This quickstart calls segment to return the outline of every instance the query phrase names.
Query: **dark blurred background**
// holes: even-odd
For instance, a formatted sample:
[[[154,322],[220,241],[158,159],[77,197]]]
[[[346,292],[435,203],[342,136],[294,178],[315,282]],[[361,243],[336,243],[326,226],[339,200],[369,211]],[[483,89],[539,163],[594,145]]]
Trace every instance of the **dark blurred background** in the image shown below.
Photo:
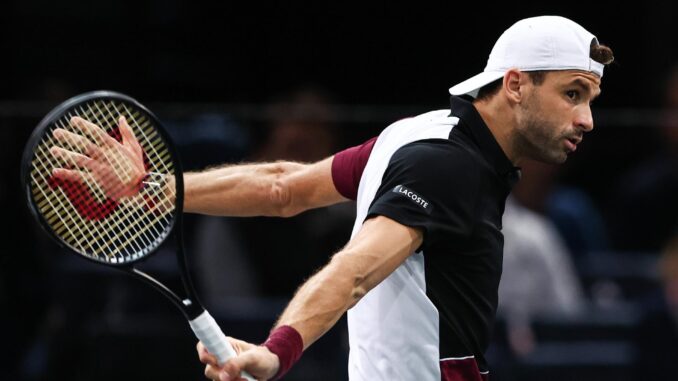
[[[447,87],[481,71],[497,36],[519,18],[553,13],[575,19],[615,51],[616,62],[605,70],[602,95],[594,105],[595,128],[565,165],[557,167],[528,163],[507,208],[505,220],[506,250],[500,312],[489,356],[493,380],[633,380],[678,378],[678,114],[678,29],[675,25],[676,7],[670,2],[637,2],[627,5],[563,2],[552,6],[538,0],[509,4],[439,2],[396,5],[390,2],[289,4],[277,2],[129,1],[59,1],[5,0],[0,17],[2,92],[0,96],[0,200],[2,245],[0,249],[0,321],[6,332],[0,343],[0,380],[165,379],[203,379],[190,329],[172,305],[132,278],[64,254],[36,225],[28,212],[19,182],[20,155],[32,129],[49,110],[72,95],[105,88],[129,94],[151,108],[165,124],[179,148],[186,169],[195,170],[226,162],[280,159],[314,161],[374,136],[395,120],[448,106]],[[274,218],[231,219],[187,215],[186,222],[187,248],[198,288],[206,304],[228,334],[260,343],[298,285],[348,240],[354,212],[350,203],[283,220]],[[347,343],[344,320],[313,346],[290,374],[290,380],[346,380]],[[178,281],[170,245],[144,265],[170,284]]]

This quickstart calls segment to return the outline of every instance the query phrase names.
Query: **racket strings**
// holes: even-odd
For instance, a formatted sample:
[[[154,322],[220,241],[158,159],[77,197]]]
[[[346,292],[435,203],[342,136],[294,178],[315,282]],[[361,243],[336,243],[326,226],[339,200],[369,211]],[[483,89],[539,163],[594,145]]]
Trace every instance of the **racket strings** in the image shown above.
[[[131,127],[136,127],[136,130],[140,132],[147,146],[155,157],[162,157],[156,148],[163,142],[155,134],[148,134],[146,130],[151,130],[149,121],[144,119],[142,124],[139,119],[137,111],[136,115],[131,113],[127,107],[123,106],[124,112],[119,109],[115,104],[110,104],[103,103],[104,111],[99,107],[103,104],[98,102],[94,104],[100,114],[105,115],[116,121],[115,115],[123,115],[131,122]],[[166,161],[170,159],[167,150],[165,150],[164,160],[151,161],[152,164],[159,164],[159,168],[150,168],[151,170],[163,173],[168,173],[172,170],[166,165]],[[123,234],[134,231],[143,220],[138,218],[134,218],[132,223],[123,230]],[[139,230],[125,241],[121,244],[124,246],[129,242],[133,242],[135,238],[141,235],[142,231]],[[149,225],[154,229],[159,218],[158,217]],[[130,212],[137,212],[141,208],[130,208]],[[170,197],[175,197],[175,191],[172,187]],[[137,213],[131,213],[132,216],[139,217]],[[133,199],[133,201],[139,202],[139,199]],[[152,137],[148,135],[155,135]],[[160,215],[161,217],[167,215]]]
[[[149,252],[168,234],[172,223],[176,188],[165,186],[161,192],[151,192],[147,189],[138,189],[136,194],[115,200],[106,195],[120,191],[110,184],[129,185],[134,168],[129,158],[104,150],[104,154],[97,158],[101,165],[106,165],[111,169],[106,176],[98,175],[84,165],[78,156],[72,155],[56,158],[50,151],[50,147],[60,147],[78,155],[87,155],[88,144],[95,144],[101,149],[103,145],[104,133],[120,142],[121,133],[117,127],[118,117],[124,116],[142,148],[145,170],[166,175],[174,175],[171,155],[166,144],[156,130],[151,119],[144,113],[122,102],[97,100],[71,110],[50,126],[35,152],[31,174],[33,196],[38,209],[55,233],[68,245],[84,255],[114,263],[123,263],[137,258]],[[102,131],[92,130],[86,135],[68,122],[73,116],[78,116],[100,127]],[[53,179],[52,170],[66,167],[80,172],[79,181]],[[56,139],[52,136],[57,127],[81,137]]]
[[[144,146],[149,147],[156,157],[161,156],[155,147],[163,143],[158,139],[153,142],[145,130],[149,129],[150,123],[146,118],[139,118],[139,112],[132,114],[126,106],[125,109],[126,118],[132,122],[132,128],[136,125],[137,129],[144,138]],[[116,116],[124,115],[114,103],[109,104],[97,101],[94,105],[98,113],[93,117],[105,117],[114,125],[117,119]],[[131,201],[137,203],[136,208],[129,208],[127,217],[133,222],[122,231],[123,235],[134,231],[144,220],[140,218],[139,212],[145,205],[139,198],[132,198]],[[164,173],[170,173],[171,169],[162,161],[154,160],[150,162],[154,164],[158,163],[162,164],[162,168],[152,168],[153,170],[160,171]],[[121,245],[124,246],[143,232],[139,231]],[[155,228],[156,224],[154,222],[161,218],[157,218],[149,225],[158,235],[159,233]],[[124,166],[118,161],[114,164],[118,167]],[[170,197],[174,197],[174,190],[172,187]],[[106,156],[109,161],[112,156]],[[165,160],[169,160],[169,157],[164,157]],[[117,160],[117,155],[112,157]],[[125,162],[128,167],[129,162]]]
[[[62,193],[67,192],[77,192],[75,207],[86,208],[85,213],[79,213],[80,223],[84,222],[82,216],[84,214],[87,216],[95,217],[90,219],[97,229],[91,231],[95,233],[102,233],[103,242],[108,242],[108,244],[95,248],[90,245],[91,250],[96,256],[100,256],[115,240],[111,233],[115,232],[115,228],[114,224],[111,220],[104,218],[98,218],[107,213],[111,208],[103,208],[90,200],[87,200],[86,189],[94,191],[98,203],[106,196],[100,185],[89,176],[82,176],[82,180],[88,188],[83,188],[76,185],[68,185],[65,190],[60,187],[58,188]],[[97,124],[105,125],[110,125],[110,120],[105,124],[102,123],[101,115],[92,115],[90,110],[86,110],[80,107],[79,110],[84,118],[97,121]],[[78,142],[68,139],[69,145],[78,147],[80,151],[84,153],[86,149],[83,141]],[[89,233],[73,243],[80,245],[86,241],[94,237]],[[111,155],[106,155],[105,158],[115,169],[120,166],[119,162],[111,163]],[[69,125],[60,120],[56,124],[63,129],[69,129]],[[142,247],[135,243],[130,249],[137,251],[141,251]],[[69,164],[76,166],[75,161],[71,159]],[[76,115],[69,113],[67,115],[69,119]],[[57,143],[50,137],[51,143],[56,145]],[[134,217],[141,217],[137,212]],[[113,171],[116,175],[120,171]],[[84,196],[85,200],[80,199]]]
[[[129,163],[118,155],[107,154],[105,150],[103,157],[113,170],[112,174],[108,175],[111,177],[115,176],[120,185],[132,181],[130,173],[133,169]],[[87,120],[91,119],[96,121],[95,124],[105,121],[107,126],[115,126],[100,110],[96,110],[97,114],[92,114],[93,110],[85,110],[81,107],[79,107],[82,117]],[[105,199],[106,197],[105,193],[98,183],[95,182],[97,188],[91,188],[96,191],[96,192],[100,199]],[[111,178],[106,178],[102,181],[108,184],[116,180]],[[75,116],[79,116],[71,113],[68,113],[69,119]],[[93,105],[98,109],[97,102]],[[95,144],[102,144],[98,141],[95,141]],[[113,192],[120,190],[121,189],[114,189]]]
[[[109,116],[113,117],[113,110],[118,115],[125,115],[128,120],[132,122],[132,127],[141,133],[143,139],[153,155],[162,159],[151,161],[149,166],[152,172],[163,173],[170,173],[174,171],[167,164],[171,159],[166,148],[163,151],[163,156],[157,149],[163,143],[150,126],[150,122],[146,120],[140,125],[138,115],[133,115],[126,106],[123,105],[124,113],[114,104],[109,105],[114,109],[109,111],[108,104],[103,103]],[[167,214],[159,214],[150,225],[155,231],[157,235],[161,234],[155,229],[156,223],[162,219],[164,223],[168,223]],[[131,231],[141,223],[143,219],[135,218],[132,223],[124,232]],[[177,196],[173,187],[168,189],[170,193],[165,199],[171,198],[173,199]],[[130,237],[127,242],[123,243],[123,247],[128,242],[141,235],[141,231],[137,231],[137,233]],[[129,210],[136,212],[142,208],[130,208]],[[133,217],[140,217],[137,212]],[[132,201],[140,202],[139,198]],[[147,205],[140,205],[142,207]],[[97,103],[97,109],[99,104]]]
[[[66,217],[70,217],[70,221],[66,221],[60,212],[67,209],[66,205],[63,201],[63,197],[54,197],[47,193],[49,188],[38,187],[34,187],[34,197],[36,201],[40,198],[35,197],[36,189],[38,190],[44,199],[38,204],[38,208],[42,211],[45,218],[57,235],[67,240],[72,242],[72,239],[77,239],[78,234],[71,229],[68,222],[72,222],[81,237],[85,237],[86,233],[82,231],[81,226],[85,225],[75,222],[73,214],[66,214]],[[43,173],[48,173],[49,170],[42,161],[37,161],[43,171],[38,170],[34,170],[30,177],[35,185],[42,182],[47,183],[49,180],[45,177]],[[76,242],[77,247],[82,247],[81,242]],[[68,232],[69,236],[64,236],[64,230]],[[37,149],[43,151],[42,146]],[[37,173],[40,179],[35,178]],[[94,250],[91,244],[89,249]],[[45,155],[44,151],[39,153]],[[43,212],[48,209],[48,213]]]
[[[68,213],[69,205],[69,200],[63,188],[50,185],[50,187],[37,187],[41,192],[44,197],[43,203],[38,205],[41,209],[47,207],[47,202],[51,210],[45,214],[45,217],[55,230],[56,233],[61,236],[66,229],[70,234],[68,238],[72,239],[77,246],[82,247],[86,242],[92,251],[96,251],[92,244],[94,241],[89,240],[93,238],[92,233],[99,230],[82,230],[86,225],[81,213]],[[42,183],[49,184],[54,184],[52,177],[45,177],[45,174],[51,173],[51,168],[43,161],[38,161],[41,171],[33,171],[39,176]],[[46,157],[51,154],[43,146],[38,146],[38,153]],[[47,193],[51,191],[58,191],[61,197],[53,197],[54,195]],[[71,225],[76,228],[78,234],[71,229]],[[58,144],[53,141],[49,141],[49,144]],[[33,176],[34,181],[38,183],[37,179]]]
[[[91,251],[98,257],[101,248],[93,246],[98,241],[93,234],[104,232],[102,239],[109,239],[108,235],[111,231],[112,226],[108,221],[98,218],[89,218],[89,223],[83,218],[83,214],[89,217],[96,217],[98,209],[91,204],[82,199],[86,197],[83,188],[70,184],[66,186],[52,187],[55,191],[60,192],[62,197],[59,200],[59,204],[58,217],[70,217],[69,220],[62,219],[62,225],[68,227],[69,223],[75,225],[80,233],[80,237],[75,236],[71,230],[73,237],[62,237],[65,238],[71,238],[71,242],[77,247],[84,249],[83,245],[87,243]],[[97,191],[101,187],[88,176],[82,176],[82,180],[89,190]],[[73,206],[81,208],[80,213],[69,213],[69,201],[73,201]],[[85,150],[85,146],[69,139],[69,145],[78,147],[83,153]],[[48,135],[47,146],[55,146],[59,144]],[[55,124],[64,129],[68,129],[68,125],[62,119]],[[43,146],[39,148],[44,157],[50,158],[50,155]],[[84,233],[80,227],[95,224],[95,229],[87,229]],[[42,168],[47,173],[51,173],[50,168],[43,163]],[[76,167],[74,160],[70,160],[69,165]],[[68,192],[75,193],[74,197],[68,197]],[[43,175],[42,177],[48,184],[52,178],[46,180]],[[81,212],[84,206],[85,213]],[[101,221],[107,222],[103,225]],[[57,234],[61,233],[57,230]]]
[[[132,222],[124,229],[119,233],[125,234],[134,229],[143,221],[143,217],[140,212],[145,205],[137,198],[132,198],[129,202],[136,203],[135,207],[129,208],[126,217]],[[128,173],[131,169],[131,164],[126,161],[120,162],[118,155],[105,155],[106,161],[115,169],[114,173],[120,181],[127,182],[132,180],[128,174],[124,179],[121,173]],[[115,125],[115,117],[105,104],[106,111],[101,110],[100,105],[103,102],[93,103],[97,113],[94,115],[90,114],[95,110],[84,110],[81,106],[80,110],[86,118],[93,118],[96,120],[103,118],[111,125]],[[130,115],[128,112],[127,119],[135,121],[138,115]],[[150,224],[156,235],[160,234],[155,227],[155,224]],[[123,248],[129,242],[135,242],[129,239],[127,242],[122,243]],[[125,172],[119,169],[124,166]],[[142,250],[137,244],[137,250]],[[98,188],[98,183],[94,183]],[[151,242],[146,242],[148,246]],[[103,249],[108,249],[108,246]],[[69,115],[71,118],[73,115]],[[169,172],[169,169],[165,169]],[[114,241],[108,241],[112,243]]]
[[[100,121],[102,117],[106,118],[109,124],[113,125],[115,118],[112,116],[110,111],[107,113],[102,110],[99,103],[95,103],[94,105],[96,109],[87,110],[80,108],[82,115],[87,119]],[[106,155],[105,158],[112,166],[115,170],[115,174],[120,180],[120,172],[125,172],[118,169],[121,167],[130,165],[128,164],[123,164],[116,156]],[[128,219],[133,222],[127,226],[124,230],[120,231],[119,233],[125,234],[132,230],[135,226],[134,221],[139,219]],[[139,214],[138,209],[133,208],[129,211],[135,211],[135,213],[128,213],[128,216],[133,217],[140,217]],[[115,240],[109,240],[107,245],[101,248],[104,252]],[[130,242],[134,243],[134,239],[128,239],[127,242],[123,242],[121,246],[125,247]],[[135,246],[137,251],[141,248],[137,243]],[[89,187],[93,188],[90,181]],[[156,226],[152,224],[149,226],[153,227]],[[98,122],[103,125],[105,123]],[[150,241],[145,244],[148,245]],[[110,226],[106,228],[110,229]]]
[[[68,199],[67,191],[80,193],[74,197],[78,201],[75,206],[81,209],[85,208],[85,211],[77,214],[80,224],[84,224],[83,215],[91,217],[90,220],[99,228],[90,232],[103,232],[110,231],[112,227],[111,222],[102,218],[97,218],[106,214],[106,210],[110,210],[110,208],[98,208],[91,201],[79,199],[85,197],[85,189],[91,190],[98,202],[105,202],[105,196],[103,191],[97,182],[88,175],[80,177],[86,186],[86,189],[73,184],[63,187],[56,187],[62,194],[63,198]],[[82,142],[79,143],[72,140],[68,140],[69,146],[78,148],[80,152],[85,153],[86,148]],[[80,244],[85,240],[93,238],[91,234],[82,235],[82,241],[76,241],[75,244]],[[61,120],[56,123],[61,129],[69,129],[68,125]],[[60,144],[50,136],[48,138],[50,146],[57,146]],[[77,167],[77,163],[72,158],[67,160],[69,165],[73,167]],[[69,112],[68,117],[74,116]]]

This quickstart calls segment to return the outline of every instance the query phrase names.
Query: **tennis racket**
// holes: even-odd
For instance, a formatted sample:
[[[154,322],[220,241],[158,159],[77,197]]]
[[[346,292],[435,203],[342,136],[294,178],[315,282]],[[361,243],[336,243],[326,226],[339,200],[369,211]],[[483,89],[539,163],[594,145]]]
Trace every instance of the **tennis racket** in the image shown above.
[[[63,247],[82,257],[102,265],[111,266],[126,272],[152,286],[179,308],[187,319],[195,335],[222,364],[237,354],[213,318],[202,306],[191,282],[183,247],[182,220],[183,196],[183,180],[181,164],[171,140],[156,117],[136,100],[122,94],[108,91],[95,91],[71,98],[55,108],[41,121],[29,139],[22,160],[22,181],[30,209],[44,230]],[[173,233],[176,240],[176,255],[185,294],[183,298],[156,279],[136,268],[136,264],[150,256]],[[255,380],[250,375],[242,373],[247,380]]]

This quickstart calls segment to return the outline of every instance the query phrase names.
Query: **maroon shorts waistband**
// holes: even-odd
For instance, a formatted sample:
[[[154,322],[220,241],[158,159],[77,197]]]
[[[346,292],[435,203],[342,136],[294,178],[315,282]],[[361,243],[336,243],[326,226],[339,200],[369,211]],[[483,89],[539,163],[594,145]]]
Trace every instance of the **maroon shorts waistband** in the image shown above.
[[[489,372],[480,372],[476,361],[475,360],[474,356],[469,356],[465,357],[440,359],[441,381],[489,381]]]

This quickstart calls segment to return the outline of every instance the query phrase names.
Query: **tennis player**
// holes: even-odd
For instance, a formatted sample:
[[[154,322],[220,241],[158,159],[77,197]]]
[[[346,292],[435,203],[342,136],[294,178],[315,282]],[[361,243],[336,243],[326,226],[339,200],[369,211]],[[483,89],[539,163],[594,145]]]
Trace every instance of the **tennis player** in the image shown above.
[[[356,199],[358,212],[350,241],[328,264],[300,287],[262,346],[230,339],[239,354],[222,366],[198,343],[199,359],[206,364],[205,375],[212,380],[236,380],[243,369],[261,380],[280,379],[311,345],[347,311],[350,343],[349,370],[350,380],[451,380],[476,381],[489,379],[489,368],[485,358],[497,305],[497,291],[502,269],[503,238],[501,228],[505,200],[520,175],[518,165],[528,158],[548,163],[563,163],[593,126],[590,102],[599,95],[604,65],[613,62],[612,51],[581,26],[563,17],[545,16],[520,20],[504,32],[495,43],[483,72],[452,87],[450,109],[434,111],[394,123],[371,140],[313,164],[282,162],[230,166],[185,175],[185,210],[189,212],[234,216],[291,216],[309,209]]]

